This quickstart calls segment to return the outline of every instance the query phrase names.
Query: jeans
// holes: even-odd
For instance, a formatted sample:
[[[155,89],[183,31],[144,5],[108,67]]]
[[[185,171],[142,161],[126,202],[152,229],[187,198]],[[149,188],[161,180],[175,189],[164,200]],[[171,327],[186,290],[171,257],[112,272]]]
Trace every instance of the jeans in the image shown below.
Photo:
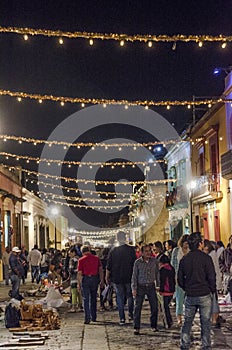
[[[5,284],[8,285],[9,285],[9,265],[5,265],[4,263],[3,268],[4,274]]]
[[[131,285],[130,283],[125,283],[127,284],[114,284],[116,293],[116,300],[118,308],[119,316],[120,320],[124,320],[125,322],[125,306],[127,300],[128,302],[128,309],[129,317],[132,318],[133,318],[134,308],[134,302],[132,294]]]
[[[97,276],[93,276],[89,277],[87,276],[83,276],[82,283],[82,291],[84,306],[85,317],[85,321],[96,321],[97,316],[96,312],[97,306],[97,293],[99,281],[99,277]]]
[[[135,300],[134,322],[134,329],[140,329],[141,313],[143,302],[146,294],[150,305],[151,314],[150,319],[151,328],[157,328],[158,308],[158,304],[156,292],[155,284],[151,285],[146,287],[147,286],[138,286],[136,295]]]
[[[183,308],[185,296],[185,293],[183,289],[177,285],[176,286],[176,315],[183,315]]]
[[[190,341],[191,343],[190,334],[191,330],[193,321],[197,310],[199,310],[200,316],[201,331],[202,349],[206,350],[207,349],[211,349],[211,341],[210,337],[211,325],[211,313],[212,297],[210,294],[205,296],[193,297],[187,296],[185,302],[185,315],[184,324],[181,331],[181,345],[180,350],[186,350],[190,348]]]
[[[32,283],[33,283],[35,279],[38,285],[40,278],[40,267],[38,266],[33,266],[32,264],[31,269]]]
[[[18,299],[20,295],[19,293],[20,281],[20,277],[17,275],[12,273],[10,276],[10,279],[12,284],[11,297],[17,299]]]
[[[166,320],[169,328],[172,324],[173,323],[171,314],[169,305],[172,299],[172,296],[163,296],[164,307]]]

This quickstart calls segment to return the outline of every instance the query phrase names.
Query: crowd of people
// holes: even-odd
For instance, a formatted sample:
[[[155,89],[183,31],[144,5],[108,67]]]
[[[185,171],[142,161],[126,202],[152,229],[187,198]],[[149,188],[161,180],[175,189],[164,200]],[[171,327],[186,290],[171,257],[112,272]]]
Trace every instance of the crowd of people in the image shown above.
[[[113,296],[114,292],[116,296],[116,305],[119,316],[119,325],[123,326],[126,322],[126,308],[128,311],[128,320],[133,323],[135,336],[140,334],[142,308],[144,299],[148,300],[150,308],[150,325],[153,332],[158,332],[158,311],[162,314],[164,326],[169,329],[174,323],[181,328],[181,350],[190,348],[190,332],[197,309],[200,313],[202,349],[211,349],[210,336],[211,327],[220,327],[221,318],[219,314],[218,294],[229,292],[232,299],[232,236],[230,236],[228,246],[225,248],[222,242],[213,242],[202,238],[199,232],[181,236],[177,244],[173,241],[169,240],[163,243],[159,241],[148,244],[141,242],[134,247],[129,241],[125,232],[119,231],[117,237],[118,246],[111,248],[92,249],[89,245],[74,245],[65,250],[44,249],[39,250],[37,245],[29,252],[23,247],[6,248],[3,254],[4,275],[6,286],[11,280],[12,288],[10,292],[11,297],[21,300],[23,296],[19,293],[20,281],[24,284],[29,270],[31,274],[31,282],[39,284],[44,275],[49,278],[51,283],[62,289],[62,282],[69,280],[70,284],[71,304],[69,312],[84,311],[84,324],[97,321],[97,298],[100,294],[100,310],[114,309]],[[171,301],[176,306],[176,320],[173,321],[170,310]]]

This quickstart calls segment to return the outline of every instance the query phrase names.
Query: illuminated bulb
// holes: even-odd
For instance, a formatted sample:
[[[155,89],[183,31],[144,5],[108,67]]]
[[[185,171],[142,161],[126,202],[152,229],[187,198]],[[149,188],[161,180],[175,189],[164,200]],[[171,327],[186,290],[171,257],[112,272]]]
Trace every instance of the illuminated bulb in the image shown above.
[[[92,169],[92,165],[90,165],[89,168]]]
[[[189,109],[191,109],[191,105],[189,103],[187,107]]]
[[[90,148],[93,150],[95,150],[95,147],[93,146]]]
[[[133,163],[132,168],[135,168],[135,165]]]
[[[65,146],[62,148],[67,149],[67,147]]]
[[[172,46],[172,50],[175,51],[176,49],[176,42],[174,42]]]
[[[68,168],[71,168],[71,164],[68,164]]]
[[[109,149],[108,148],[108,146],[105,146],[105,150]]]
[[[8,155],[7,157],[6,155],[6,159],[9,159]]]
[[[104,102],[103,107],[106,108],[106,103],[105,104]]]
[[[194,141],[192,141],[191,144],[194,145]]]
[[[125,43],[124,40],[121,40],[120,42],[120,46],[123,47]]]
[[[50,166],[50,162],[48,162],[47,165]]]
[[[20,102],[22,101],[22,98],[21,97],[17,97],[17,101]]]
[[[145,106],[145,109],[148,110],[150,108],[147,106]]]
[[[223,137],[219,137],[219,140],[222,141],[223,139]]]
[[[103,166],[105,165],[101,164],[101,168],[105,167]]]
[[[83,103],[81,103],[81,107],[85,107],[85,104]]]
[[[64,43],[63,39],[61,38],[60,37],[58,41],[60,45],[63,45]]]
[[[152,150],[152,146],[149,146],[148,149],[151,150]]]
[[[224,50],[225,47],[226,49],[227,43],[225,42],[224,43],[223,42],[221,46]]]
[[[138,148],[135,146],[132,148],[135,150]]]
[[[125,105],[125,109],[128,109],[128,105]]]
[[[205,144],[208,144],[208,141],[206,139]]]
[[[8,139],[4,138],[4,142],[8,141],[6,140]]]
[[[93,46],[94,42],[93,39],[90,39],[89,41],[89,45],[92,46]]]
[[[28,163],[29,163],[29,160],[25,161]]]
[[[148,47],[150,47],[151,48],[153,44],[150,40],[148,43]]]
[[[114,169],[114,165],[112,165],[111,168]]]
[[[167,108],[169,111],[171,107],[168,105],[167,104]]]
[[[52,144],[49,144],[49,147],[52,147]]]
[[[29,37],[28,37],[27,33],[26,35],[25,33],[23,37],[25,41],[27,41]]]
[[[37,144],[35,141],[34,143],[35,147]]]
[[[41,104],[43,102],[42,99],[39,99],[38,103],[39,102]]]
[[[19,159],[17,156],[16,160],[18,161]]]
[[[21,140],[18,141],[20,145],[21,143],[22,145],[22,141]]]
[[[123,148],[119,147],[119,151],[123,150],[121,149]]]
[[[125,168],[125,165],[123,163],[122,168]]]
[[[80,149],[80,145],[78,145],[77,148]]]
[[[60,104],[63,108],[64,105],[64,102],[62,100]]]
[[[202,47],[203,46],[203,42],[201,40],[198,44],[199,47]]]
[[[211,108],[212,106],[212,104],[210,102],[208,105],[208,108]]]

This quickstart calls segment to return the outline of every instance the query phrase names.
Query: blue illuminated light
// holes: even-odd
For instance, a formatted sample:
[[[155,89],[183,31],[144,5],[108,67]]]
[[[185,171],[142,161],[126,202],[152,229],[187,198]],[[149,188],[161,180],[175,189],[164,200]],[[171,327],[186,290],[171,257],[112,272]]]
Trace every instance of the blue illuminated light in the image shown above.
[[[213,74],[214,72],[214,76],[215,75],[219,74],[220,70],[219,68],[215,68]]]

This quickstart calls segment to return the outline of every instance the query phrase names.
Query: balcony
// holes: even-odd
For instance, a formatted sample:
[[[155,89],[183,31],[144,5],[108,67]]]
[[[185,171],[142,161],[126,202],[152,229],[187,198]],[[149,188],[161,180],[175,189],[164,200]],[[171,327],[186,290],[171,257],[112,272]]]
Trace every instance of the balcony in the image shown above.
[[[195,184],[195,185],[193,189],[192,190],[192,200],[194,203],[198,203],[216,200],[216,199],[220,199],[224,196],[220,190],[221,175],[217,173],[218,174],[206,173],[208,174],[202,176],[194,178]]]
[[[186,189],[182,184],[171,191],[167,191],[166,196],[166,208],[170,210],[172,210],[180,208],[187,208],[188,206],[188,202],[187,191]]]

